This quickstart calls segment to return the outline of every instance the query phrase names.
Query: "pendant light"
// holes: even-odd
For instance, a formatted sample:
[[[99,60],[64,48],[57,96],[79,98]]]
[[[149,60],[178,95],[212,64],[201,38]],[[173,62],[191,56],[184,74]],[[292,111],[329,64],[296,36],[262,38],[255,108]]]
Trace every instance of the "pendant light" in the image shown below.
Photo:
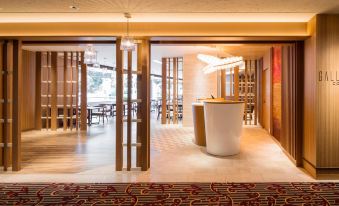
[[[84,55],[85,53],[85,57],[84,60],[85,64],[93,64],[97,63],[97,52],[92,45],[88,45],[85,50]]]
[[[134,51],[136,47],[133,37],[129,36],[129,19],[131,18],[131,14],[129,13],[124,13],[124,15],[127,21],[126,24],[126,36],[124,36],[122,37],[121,42],[120,49],[126,51]]]

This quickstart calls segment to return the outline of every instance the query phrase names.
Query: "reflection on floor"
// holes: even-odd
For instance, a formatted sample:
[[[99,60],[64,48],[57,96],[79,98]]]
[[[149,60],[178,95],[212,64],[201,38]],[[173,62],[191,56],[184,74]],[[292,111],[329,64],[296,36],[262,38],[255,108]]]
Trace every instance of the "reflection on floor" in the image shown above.
[[[23,168],[21,172],[0,174],[0,182],[123,182],[146,181],[169,182],[224,182],[228,181],[245,182],[277,181],[281,182],[292,181],[315,181],[308,174],[293,165],[283,153],[280,148],[263,129],[255,127],[245,127],[242,138],[241,152],[239,155],[223,158],[214,157],[207,154],[204,149],[196,146],[192,141],[194,133],[193,128],[185,128],[179,125],[168,125],[162,126],[156,119],[152,120],[151,155],[151,169],[146,172],[115,172],[115,124],[112,118],[109,124],[92,126],[87,134],[83,133],[70,132],[66,134],[58,132],[54,133],[33,132],[23,133]]]

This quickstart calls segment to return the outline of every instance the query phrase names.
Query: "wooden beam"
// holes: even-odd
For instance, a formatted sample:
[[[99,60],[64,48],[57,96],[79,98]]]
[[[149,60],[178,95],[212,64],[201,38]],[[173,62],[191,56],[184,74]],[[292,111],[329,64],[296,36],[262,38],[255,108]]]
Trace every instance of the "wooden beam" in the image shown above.
[[[120,50],[121,40],[119,37],[116,42],[116,171],[121,171],[123,166],[123,114],[123,62],[123,52],[124,51]]]
[[[21,135],[20,104],[22,96],[22,67],[21,62],[22,58],[21,41],[17,40],[13,40],[13,79],[12,83],[13,93],[13,98],[12,109],[13,107],[12,116],[12,171],[19,171],[21,168]]]
[[[51,129],[52,131],[56,131],[57,129],[57,117],[58,113],[57,104],[57,66],[57,52],[52,52],[51,61]]]
[[[80,129],[83,131],[87,131],[87,66],[84,62],[84,52],[81,52],[81,115],[81,122]]]
[[[41,130],[42,126],[42,122],[41,117],[42,117],[41,104],[41,72],[42,62],[41,52],[36,52],[36,71],[35,90],[35,129],[40,130]]]
[[[68,114],[67,99],[67,89],[68,91],[67,82],[67,73],[68,57],[68,53],[66,52],[64,52],[64,56],[63,79],[63,88],[64,86],[63,93],[63,130],[66,131],[68,126],[67,121]]]
[[[128,51],[127,64],[128,73],[127,76],[127,91],[128,89],[127,96],[127,140],[127,171],[130,171],[131,169],[131,160],[132,152],[131,154],[132,132],[132,104],[131,100],[132,90],[132,51]]]
[[[166,115],[167,109],[166,105],[167,101],[167,58],[162,58],[162,99],[161,116],[161,124],[166,124]]]

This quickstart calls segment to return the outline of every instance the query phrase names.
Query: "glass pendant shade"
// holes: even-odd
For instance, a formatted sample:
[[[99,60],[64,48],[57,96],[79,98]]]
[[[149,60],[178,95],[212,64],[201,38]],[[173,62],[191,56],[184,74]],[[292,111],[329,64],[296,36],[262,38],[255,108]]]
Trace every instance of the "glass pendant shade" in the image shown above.
[[[134,51],[136,47],[136,45],[133,38],[129,36],[124,36],[126,37],[122,37],[121,42],[120,49],[126,51]]]
[[[95,49],[92,46],[88,46],[85,51],[85,55],[84,53],[85,57],[84,60],[85,64],[96,64],[97,62],[97,53]]]

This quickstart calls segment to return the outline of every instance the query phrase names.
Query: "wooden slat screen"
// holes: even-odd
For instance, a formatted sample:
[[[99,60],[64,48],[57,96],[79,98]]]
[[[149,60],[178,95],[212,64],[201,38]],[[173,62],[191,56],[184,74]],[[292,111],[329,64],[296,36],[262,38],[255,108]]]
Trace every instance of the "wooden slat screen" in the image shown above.
[[[22,73],[21,60],[22,56],[21,47],[21,41],[17,40],[6,40],[1,42],[0,51],[1,82],[0,101],[1,106],[0,109],[0,130],[1,134],[0,143],[0,166],[5,172],[10,168],[14,171],[19,171],[21,168],[21,133],[20,104],[22,96]]]

